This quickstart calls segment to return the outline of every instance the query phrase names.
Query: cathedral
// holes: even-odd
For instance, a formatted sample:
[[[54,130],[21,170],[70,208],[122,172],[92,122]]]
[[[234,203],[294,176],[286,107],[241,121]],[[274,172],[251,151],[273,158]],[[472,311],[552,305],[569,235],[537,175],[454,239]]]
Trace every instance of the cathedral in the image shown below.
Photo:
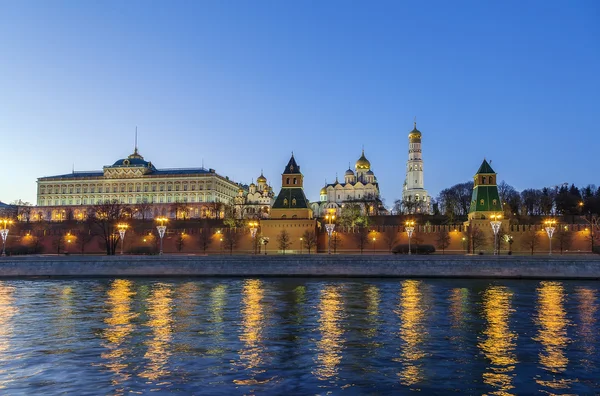
[[[373,215],[378,214],[385,210],[381,201],[378,183],[369,161],[366,157],[363,150],[360,158],[356,161],[354,171],[349,167],[344,176],[344,181],[340,182],[337,177],[334,183],[327,184],[321,189],[319,202],[312,203],[313,211],[320,216],[330,211],[334,211],[339,214],[344,204],[353,203],[359,204],[364,214]]]
[[[413,130],[409,133],[408,138],[409,142],[408,159],[406,167],[406,176],[403,187],[402,206],[403,213],[422,213],[429,214],[431,211],[430,197],[424,187],[424,180],[423,176],[424,172],[421,145],[422,133],[417,129],[415,120]]]
[[[257,185],[253,181],[248,187],[246,191],[243,187],[239,187],[238,194],[234,199],[235,216],[239,219],[265,219],[269,217],[270,209],[274,201],[274,195],[272,187],[268,185],[266,178],[261,171],[261,175],[257,179]]]

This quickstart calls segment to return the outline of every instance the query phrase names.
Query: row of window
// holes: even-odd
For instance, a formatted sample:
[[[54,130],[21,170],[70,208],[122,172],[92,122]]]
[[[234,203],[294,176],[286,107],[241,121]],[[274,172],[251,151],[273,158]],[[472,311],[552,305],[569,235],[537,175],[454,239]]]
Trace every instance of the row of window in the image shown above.
[[[185,196],[180,198],[178,197],[166,196],[168,197],[160,196],[157,197],[151,196],[147,198],[135,197],[137,198],[129,197],[114,197],[114,199],[118,199],[121,203],[133,204],[148,203],[163,203],[186,202],[196,203],[210,202],[210,198],[202,196],[194,197],[196,196],[187,197]],[[91,198],[64,199],[66,198],[58,199],[39,199],[39,206],[62,205],[91,205],[104,202],[108,197],[89,197]],[[222,198],[216,197],[215,201],[220,202]]]

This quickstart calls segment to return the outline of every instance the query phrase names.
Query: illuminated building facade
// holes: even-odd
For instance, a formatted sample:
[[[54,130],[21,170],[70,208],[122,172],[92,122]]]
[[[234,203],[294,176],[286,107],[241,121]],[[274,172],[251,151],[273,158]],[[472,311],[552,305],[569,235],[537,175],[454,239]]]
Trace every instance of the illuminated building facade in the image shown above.
[[[344,183],[338,181],[337,176],[335,182],[331,184],[327,184],[321,189],[320,194],[319,202],[311,204],[314,212],[321,216],[328,212],[335,211],[339,214],[341,208],[344,204],[353,203],[358,204],[361,208],[362,212],[369,215],[378,214],[384,209],[381,201],[378,183],[369,161],[366,157],[363,150],[360,158],[356,161],[354,171],[349,167],[344,176]]]
[[[406,166],[406,175],[403,187],[403,205],[405,213],[430,213],[430,197],[424,187],[424,176],[421,141],[422,141],[422,134],[416,127],[416,121],[413,129],[408,136],[409,141],[408,160]]]
[[[272,188],[268,185],[266,177],[262,173],[257,179],[257,185],[253,182],[250,184],[247,190],[240,186],[238,190],[238,195],[234,198],[235,212],[236,219],[265,219],[269,217],[270,209],[274,201],[274,194]]]
[[[217,174],[214,169],[196,168],[174,169],[158,169],[150,162],[143,159],[136,146],[134,153],[125,158],[117,160],[114,164],[105,167],[100,171],[83,172],[77,171],[67,174],[37,178],[37,206],[33,220],[65,220],[83,218],[90,206],[110,200],[116,200],[127,205],[150,205],[148,216],[159,215],[174,217],[178,215],[173,209],[174,204],[184,207],[187,217],[212,217],[219,216],[217,207],[219,203],[228,204],[232,202],[240,186],[227,178]]]

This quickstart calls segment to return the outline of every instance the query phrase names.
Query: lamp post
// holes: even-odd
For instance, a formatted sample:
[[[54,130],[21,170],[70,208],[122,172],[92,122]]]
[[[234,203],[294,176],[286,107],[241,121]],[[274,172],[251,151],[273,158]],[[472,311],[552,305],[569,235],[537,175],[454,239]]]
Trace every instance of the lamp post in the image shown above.
[[[332,214],[329,213],[325,215],[326,223],[325,225],[328,236],[328,254],[331,254],[331,237],[333,232],[335,228],[335,223],[333,223],[335,220],[335,215],[331,213]]]
[[[7,236],[8,236],[9,231],[8,227],[13,223],[13,221],[5,218],[6,219],[0,219],[0,224],[2,224],[2,229],[0,229],[0,235],[2,239],[3,245],[1,256],[6,256],[5,248]]]
[[[302,250],[303,246],[302,247],[303,243],[303,237],[301,237],[300,240],[300,254],[302,254]]]
[[[549,255],[552,255],[552,237],[555,230],[556,221],[557,220],[551,219],[544,221],[545,227],[546,225],[545,230],[549,238]]]
[[[262,240],[262,242],[264,246],[264,254],[267,255],[267,245],[269,242],[269,238],[267,237],[263,237]]]
[[[120,254],[123,255],[124,247],[124,239],[126,231],[126,230],[128,227],[128,225],[123,223],[121,223],[117,225],[118,230],[121,242],[121,250]]]
[[[165,234],[166,230],[166,226],[164,224],[169,220],[165,217],[159,217],[154,220],[159,221],[159,225],[156,227],[159,235],[160,241],[160,248],[159,255],[163,255],[163,238]]]
[[[489,217],[493,220],[490,222],[494,235],[494,255],[498,255],[498,234],[502,223],[501,221],[502,215],[500,214],[493,214]]]
[[[251,234],[253,246],[253,253],[256,254],[256,237],[258,229],[259,223],[256,221],[252,221],[248,223]]]
[[[376,237],[374,237],[372,238],[373,246],[373,252],[375,255],[375,249]]]
[[[405,222],[405,229],[407,233],[408,237],[408,254],[411,255],[411,238],[415,229],[415,221],[411,220],[409,220]]]

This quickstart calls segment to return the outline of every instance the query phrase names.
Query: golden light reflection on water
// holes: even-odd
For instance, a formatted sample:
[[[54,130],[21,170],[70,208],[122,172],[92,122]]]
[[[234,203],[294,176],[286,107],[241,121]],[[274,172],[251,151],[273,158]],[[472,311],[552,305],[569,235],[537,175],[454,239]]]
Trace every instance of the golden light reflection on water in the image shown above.
[[[468,289],[464,288],[455,288],[451,290],[450,299],[450,311],[451,315],[452,327],[457,328],[462,328],[465,323],[465,317],[468,307],[468,301],[469,293]]]
[[[18,312],[18,308],[14,305],[15,301],[14,296],[16,289],[15,287],[6,285],[6,283],[0,281],[0,361],[7,360],[7,356],[6,355],[10,348],[10,340],[13,335],[13,326],[12,319]],[[5,388],[9,380],[5,370],[4,370],[0,364],[0,389]]]
[[[342,359],[343,343],[343,335],[344,331],[341,322],[343,318],[343,303],[341,295],[341,288],[337,285],[327,285],[321,290],[318,308],[319,314],[319,330],[321,337],[317,344],[317,349],[316,366],[312,372],[319,380],[326,380],[330,379],[338,374],[338,367]]]
[[[249,385],[268,382],[269,380],[260,381],[256,379],[257,375],[266,371],[262,368],[264,356],[263,333],[265,326],[265,315],[262,300],[264,295],[263,282],[257,279],[251,279],[245,281],[242,291],[242,305],[241,309],[242,317],[242,332],[239,338],[244,343],[244,347],[239,352],[241,365],[248,373],[250,378],[242,379],[237,379],[233,382],[239,385]]]
[[[379,317],[380,292],[378,287],[374,285],[369,285],[366,290],[366,297],[367,305],[366,309],[367,313],[367,317],[366,318],[368,325],[364,333],[367,338],[374,338],[377,334],[377,324]]]
[[[570,340],[567,335],[567,328],[569,324],[564,307],[565,294],[563,286],[560,282],[556,282],[542,281],[537,290],[538,298],[536,324],[539,328],[537,337],[533,339],[542,344],[544,350],[539,355],[539,361],[543,369],[550,373],[552,377],[549,381],[536,376],[536,382],[541,385],[553,389],[564,389],[568,388],[571,381],[563,378],[556,378],[556,374],[562,373],[566,370],[568,363],[568,359],[565,352],[566,347]]]
[[[510,330],[509,320],[512,312],[511,303],[513,294],[508,288],[501,286],[491,286],[483,293],[483,311],[487,326],[483,332],[485,339],[477,344],[491,364],[483,375],[483,382],[496,389],[489,394],[496,395],[513,395],[508,391],[514,388],[513,383],[516,360],[515,349],[517,335]]]
[[[132,289],[133,284],[130,280],[117,279],[111,283],[110,287],[107,293],[107,309],[110,315],[104,321],[107,326],[103,333],[103,337],[106,341],[104,346],[109,350],[101,354],[101,357],[109,361],[104,365],[116,375],[111,379],[113,386],[117,387],[131,377],[126,364],[127,354],[131,353],[131,349],[124,346],[125,339],[134,331],[134,326],[131,322],[138,315],[133,313],[131,307],[132,299],[135,293]],[[124,393],[124,389],[118,387],[115,391],[117,395]]]
[[[423,304],[423,295],[421,291],[422,282],[414,280],[407,280],[402,283],[402,289],[400,293],[400,299],[398,308],[395,312],[400,317],[400,327],[399,336],[403,343],[400,352],[400,357],[394,360],[402,362],[403,368],[398,374],[401,384],[408,386],[412,386],[420,382],[424,379],[420,360],[426,355],[422,348],[422,344],[428,331],[424,325],[425,311]]]
[[[224,311],[227,301],[227,286],[223,284],[218,284],[210,291],[210,303],[209,307],[211,327],[209,331],[212,337],[213,345],[207,345],[207,355],[221,355],[226,351],[223,347],[225,342],[224,333],[225,329],[224,320]]]
[[[148,348],[144,356],[147,361],[146,366],[140,376],[149,380],[155,381],[171,374],[167,366],[171,355],[173,354],[171,343],[173,331],[172,305],[173,299],[172,284],[157,283],[153,288],[148,299],[148,308],[147,312],[149,319],[146,324],[151,330],[153,337],[146,342]]]
[[[580,327],[578,333],[583,345],[583,348],[589,358],[595,357],[596,350],[595,346],[597,342],[597,331],[595,330],[597,309],[596,296],[596,290],[584,287],[578,287],[575,294],[578,301],[578,308],[580,319]],[[594,359],[586,359],[586,364],[591,364]]]

